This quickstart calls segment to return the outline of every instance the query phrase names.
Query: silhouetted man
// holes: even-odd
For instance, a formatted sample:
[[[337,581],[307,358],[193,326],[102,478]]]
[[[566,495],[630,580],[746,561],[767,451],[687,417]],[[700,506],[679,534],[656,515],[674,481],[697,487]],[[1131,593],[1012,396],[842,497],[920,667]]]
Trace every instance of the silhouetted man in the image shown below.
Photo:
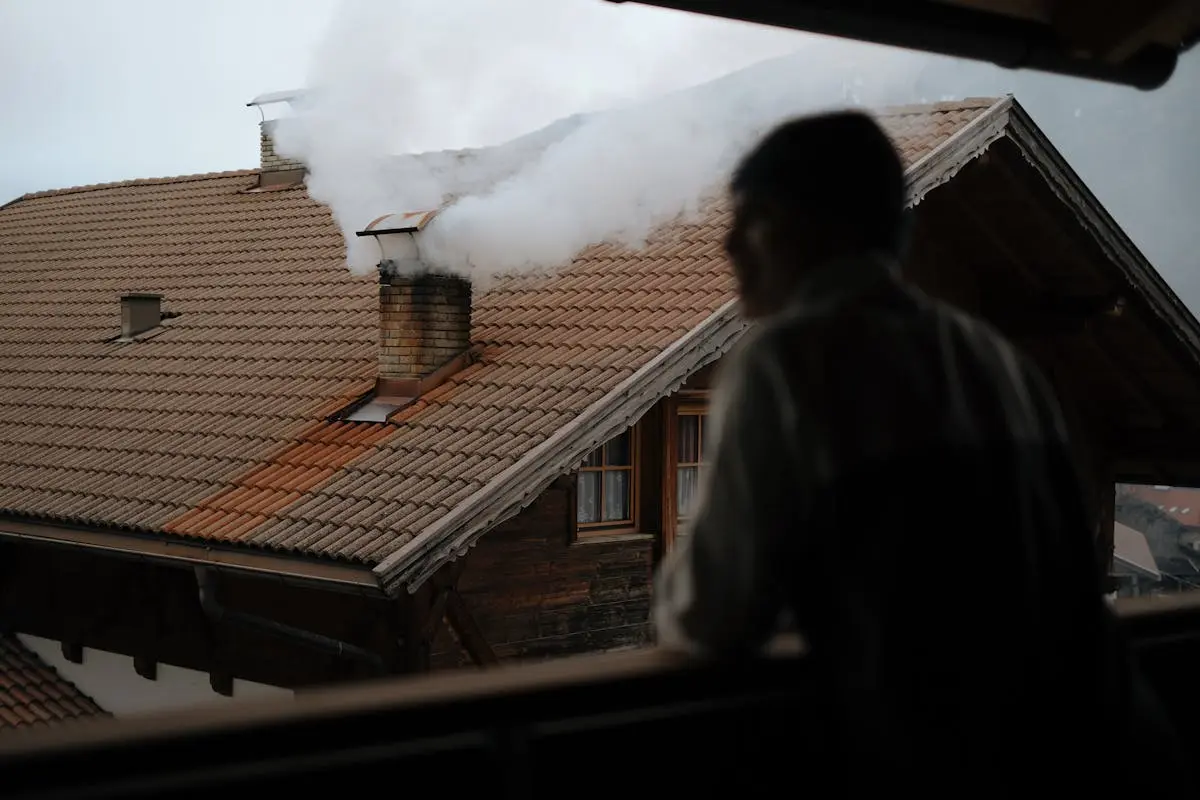
[[[883,131],[865,114],[838,113],[794,121],[777,129],[744,159],[731,181],[734,218],[727,244],[745,316],[758,322],[723,364],[714,403],[711,454],[694,521],[658,576],[654,622],[661,645],[725,657],[757,651],[777,630],[786,613],[805,640],[827,688],[841,741],[859,764],[845,775],[934,789],[958,785],[968,796],[1035,789],[1051,777],[1085,785],[1120,768],[1131,678],[1103,590],[1064,423],[1054,395],[1032,364],[986,325],[922,294],[900,278],[906,192],[902,163]]]

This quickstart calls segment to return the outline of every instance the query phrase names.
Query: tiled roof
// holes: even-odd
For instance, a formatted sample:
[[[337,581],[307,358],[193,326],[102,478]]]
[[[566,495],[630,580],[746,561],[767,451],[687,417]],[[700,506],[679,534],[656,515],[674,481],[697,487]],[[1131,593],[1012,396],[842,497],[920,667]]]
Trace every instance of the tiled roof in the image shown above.
[[[721,249],[725,212],[719,206],[701,220],[660,230],[640,252],[598,244],[552,275],[507,278],[475,299],[473,341],[483,345],[482,359],[383,424],[325,422],[326,417],[372,386],[377,329],[375,280],[352,276],[343,265],[343,241],[326,210],[299,189],[245,194],[255,174],[242,172],[101,186],[32,195],[0,211],[0,510],[21,515],[127,527],[374,564],[394,553],[711,315],[733,296]],[[910,164],[916,163],[994,103],[981,100],[891,110],[880,117]],[[131,345],[108,342],[119,330],[117,296],[127,290],[162,292],[166,309],[181,312],[160,335]]]
[[[85,695],[11,635],[0,635],[0,732],[11,729],[50,724],[77,719],[108,715],[93,700]]]

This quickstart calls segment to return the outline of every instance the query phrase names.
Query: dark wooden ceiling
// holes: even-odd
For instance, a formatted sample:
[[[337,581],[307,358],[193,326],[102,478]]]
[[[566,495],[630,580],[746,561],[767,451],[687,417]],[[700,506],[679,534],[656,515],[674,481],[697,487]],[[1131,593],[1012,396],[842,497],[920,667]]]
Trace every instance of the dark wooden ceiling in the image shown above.
[[[914,249],[907,267],[908,276],[929,293],[988,320],[1035,359],[1050,380],[1091,451],[1102,453],[1118,476],[1143,482],[1187,484],[1200,480],[1200,464],[1194,454],[1200,451],[1200,363],[1156,312],[1142,287],[1132,284],[1069,204],[1052,191],[1014,143],[1004,138],[960,172],[954,180],[932,191],[917,208]]]
[[[1005,66],[1074,75],[1150,89],[1163,85],[1172,76],[1179,55],[1192,47],[1200,36],[1200,0],[886,0],[641,0],[645,4],[992,62]]]

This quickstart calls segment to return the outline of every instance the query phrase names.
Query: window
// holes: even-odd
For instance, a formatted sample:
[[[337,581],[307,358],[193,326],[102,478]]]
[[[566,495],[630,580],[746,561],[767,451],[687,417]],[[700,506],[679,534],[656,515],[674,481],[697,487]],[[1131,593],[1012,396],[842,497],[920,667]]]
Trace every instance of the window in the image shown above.
[[[607,532],[635,528],[635,431],[630,429],[609,441],[589,454],[578,474],[576,488],[576,519],[580,534]]]
[[[696,500],[705,463],[708,422],[706,406],[689,404],[679,406],[676,416],[675,446],[676,516],[681,521],[687,518]]]

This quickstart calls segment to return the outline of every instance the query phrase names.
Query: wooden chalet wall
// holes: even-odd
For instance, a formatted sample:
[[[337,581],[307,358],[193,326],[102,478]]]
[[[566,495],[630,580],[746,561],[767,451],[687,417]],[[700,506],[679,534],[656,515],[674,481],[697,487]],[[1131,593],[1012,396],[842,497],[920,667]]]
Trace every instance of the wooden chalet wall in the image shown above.
[[[648,619],[654,536],[625,537],[609,542],[571,542],[573,498],[569,479],[557,482],[520,515],[487,534],[473,550],[459,582],[459,592],[498,658],[532,659],[641,645],[649,641]],[[470,664],[469,660],[445,626],[434,645],[433,668]]]
[[[640,646],[650,643],[649,616],[653,570],[664,549],[663,532],[673,524],[667,513],[673,506],[673,494],[665,467],[670,440],[663,427],[674,405],[671,397],[657,404],[639,423],[638,525],[636,534],[580,537],[575,532],[574,475],[559,479],[522,513],[485,535],[469,555],[458,585],[459,592],[498,659],[536,659]],[[446,625],[434,643],[432,666],[436,669],[472,663]],[[684,392],[705,392],[709,387],[713,370],[706,367],[680,388]]]

